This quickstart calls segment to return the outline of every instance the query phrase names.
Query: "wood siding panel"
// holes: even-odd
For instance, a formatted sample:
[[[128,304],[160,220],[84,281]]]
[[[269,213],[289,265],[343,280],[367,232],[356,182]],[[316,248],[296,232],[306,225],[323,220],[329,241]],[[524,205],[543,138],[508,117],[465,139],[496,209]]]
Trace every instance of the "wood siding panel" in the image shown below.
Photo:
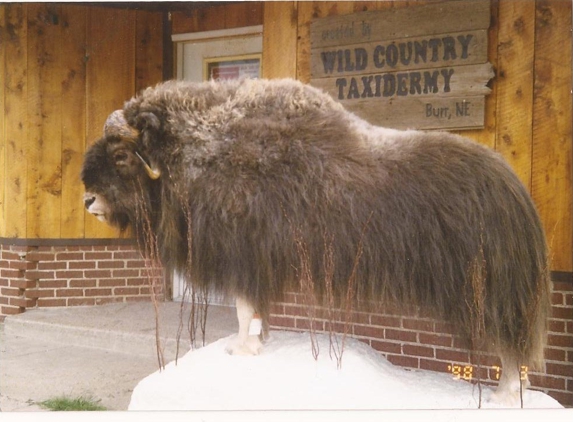
[[[572,76],[571,61],[571,2],[553,0],[551,1],[537,1],[536,6],[535,69],[535,78],[533,108],[533,143],[532,194],[542,218],[552,253],[552,270],[573,271],[572,210],[572,175],[571,80]]]
[[[83,194],[83,186],[80,179],[80,174],[85,150],[86,120],[86,33],[87,10],[84,6],[73,6],[62,7],[61,13],[62,29],[62,39],[61,92],[63,100],[61,105],[62,115],[62,189],[61,212],[61,238],[74,238],[83,237],[84,232],[85,216],[82,198]]]
[[[134,17],[135,11],[129,10],[117,10],[99,7],[89,8],[87,20],[87,56],[88,60],[87,79],[87,143],[91,144],[102,136],[103,126],[108,115],[113,111],[123,107],[123,103],[133,95],[135,90],[135,21]],[[117,230],[113,229],[91,216],[87,216],[85,220],[85,236],[91,238],[117,237]]]
[[[7,165],[5,171],[5,200],[6,206],[4,215],[6,223],[4,237],[27,237],[26,218],[27,203],[26,199],[27,175],[26,141],[28,134],[27,107],[26,99],[28,90],[27,79],[27,9],[25,5],[19,4],[5,6],[5,18],[6,26],[10,28],[9,34],[4,44],[6,57],[10,58],[7,67],[5,85],[5,137],[6,146],[5,155]]]
[[[137,11],[136,20],[136,32],[135,37],[136,49],[135,53],[136,61],[135,73],[136,77],[136,82],[135,91],[137,92],[151,85],[155,85],[163,79],[163,69],[161,57],[158,53],[163,52],[163,20],[161,14],[144,11]]]
[[[297,29],[298,25],[297,12],[298,3],[294,2],[278,1],[265,3],[264,8],[263,43],[263,55],[262,72],[264,78],[296,78],[297,70],[296,57],[297,59]]]
[[[535,2],[526,1],[524,2],[500,2],[499,7],[499,22],[497,88],[497,125],[496,148],[504,157],[516,172],[526,187],[531,191],[532,133],[534,39],[535,31]]]
[[[6,69],[5,62],[5,52],[6,50],[4,46],[7,39],[7,34],[5,22],[5,8],[0,8],[0,75],[2,75],[2,79],[0,79],[0,237],[5,236],[6,227],[5,210],[5,191],[6,169],[7,165],[6,158],[6,148],[5,113],[5,82]]]
[[[61,155],[62,151],[61,134],[61,105],[62,101],[60,73],[61,67],[61,28],[59,20],[59,6],[42,3],[30,3],[28,7],[28,99],[27,103],[28,145],[27,153],[28,169],[27,198],[27,237],[42,238],[56,238],[60,237],[61,181]]]
[[[233,4],[221,5],[212,5],[205,8],[192,10],[187,12],[183,11],[172,12],[172,33],[177,34],[198,32],[242,27],[260,25],[263,23],[263,12],[264,2],[238,2]]]

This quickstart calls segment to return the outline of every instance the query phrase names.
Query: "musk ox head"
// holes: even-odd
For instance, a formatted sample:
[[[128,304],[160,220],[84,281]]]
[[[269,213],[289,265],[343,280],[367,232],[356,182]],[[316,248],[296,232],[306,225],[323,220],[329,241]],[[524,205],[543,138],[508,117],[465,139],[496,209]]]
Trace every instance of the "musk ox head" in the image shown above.
[[[122,110],[117,110],[108,117],[104,127],[104,136],[93,144],[86,154],[81,175],[85,188],[84,202],[86,209],[100,220],[124,230],[135,221],[135,213],[138,207],[152,204],[149,196],[153,191],[153,185],[160,176],[159,170],[151,168],[150,160],[143,156],[138,145],[140,134],[137,130],[129,126],[125,120]]]

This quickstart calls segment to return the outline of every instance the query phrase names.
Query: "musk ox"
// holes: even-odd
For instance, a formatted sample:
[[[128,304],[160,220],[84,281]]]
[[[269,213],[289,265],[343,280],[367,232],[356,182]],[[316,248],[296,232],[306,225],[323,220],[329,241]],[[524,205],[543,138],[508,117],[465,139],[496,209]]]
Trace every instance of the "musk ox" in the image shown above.
[[[240,329],[229,349],[231,353],[257,354],[261,344],[257,336],[249,336],[248,327],[255,311],[266,317],[271,303],[287,291],[296,291],[302,271],[301,244],[317,296],[324,295],[326,277],[340,306],[348,296],[367,309],[390,303],[414,304],[451,323],[470,348],[478,347],[499,354],[504,369],[496,395],[500,398],[515,397],[521,388],[519,365],[539,365],[543,358],[550,290],[545,235],[531,198],[510,167],[497,153],[468,139],[449,133],[394,130],[370,125],[317,89],[292,80],[245,80],[237,81],[194,83],[170,81],[142,91],[107,119],[103,137],[88,149],[82,171],[87,211],[122,230],[130,227],[141,245],[153,243],[166,270],[186,274],[193,286],[236,297]]]

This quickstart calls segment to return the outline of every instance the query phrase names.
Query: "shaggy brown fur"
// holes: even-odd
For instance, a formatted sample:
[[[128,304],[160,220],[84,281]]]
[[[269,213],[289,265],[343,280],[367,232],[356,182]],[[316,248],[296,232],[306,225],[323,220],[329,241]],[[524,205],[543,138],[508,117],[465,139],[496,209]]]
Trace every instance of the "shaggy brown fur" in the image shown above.
[[[447,133],[391,130],[372,126],[346,111],[323,92],[294,81],[245,80],[240,82],[210,83],[169,82],[147,89],[124,105],[125,119],[138,132],[131,141],[128,134],[108,133],[87,151],[82,176],[87,191],[102,196],[110,209],[106,220],[121,227],[132,226],[141,243],[148,242],[144,217],[148,217],[165,267],[190,275],[193,285],[247,298],[262,314],[287,290],[297,290],[300,264],[294,233],[300,234],[309,254],[318,295],[324,290],[325,239],[332,238],[335,294],[344,300],[360,241],[363,249],[356,269],[356,299],[377,303],[410,303],[433,310],[436,316],[450,322],[469,345],[476,341],[475,303],[484,303],[481,339],[487,348],[528,366],[542,361],[550,292],[545,235],[531,198],[512,170],[498,154],[463,137]],[[135,151],[162,174],[156,181],[147,177]]]

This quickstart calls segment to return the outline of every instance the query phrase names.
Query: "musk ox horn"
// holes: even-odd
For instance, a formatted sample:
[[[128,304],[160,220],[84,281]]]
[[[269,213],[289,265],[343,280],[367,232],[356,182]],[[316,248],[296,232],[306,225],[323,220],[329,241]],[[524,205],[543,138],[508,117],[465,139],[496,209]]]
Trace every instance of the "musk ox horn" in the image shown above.
[[[139,133],[136,129],[130,126],[125,119],[124,115],[123,110],[114,110],[108,117],[104,125],[104,136],[119,136],[123,138],[132,142],[135,142],[136,138],[138,137]]]
[[[104,136],[118,136],[123,140],[130,142],[135,143],[139,133],[136,129],[129,125],[125,119],[123,110],[116,110],[108,116],[104,125]],[[137,151],[136,154],[143,164],[147,174],[152,180],[156,180],[160,177],[161,173],[159,170],[152,168]]]

